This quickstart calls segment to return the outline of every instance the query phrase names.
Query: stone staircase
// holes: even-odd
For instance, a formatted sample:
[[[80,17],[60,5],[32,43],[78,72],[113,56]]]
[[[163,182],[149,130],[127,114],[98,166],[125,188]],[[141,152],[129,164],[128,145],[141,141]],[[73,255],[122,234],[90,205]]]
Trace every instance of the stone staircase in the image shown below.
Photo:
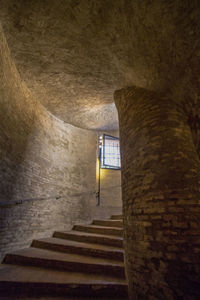
[[[62,232],[58,231],[54,232],[53,237],[33,240],[31,247],[10,253],[6,254],[5,258],[0,266],[0,299],[17,299],[21,298],[26,299],[43,297],[39,299],[52,299],[48,297],[56,299],[107,299],[111,298],[124,300],[128,299],[123,260],[123,241],[122,234],[123,232],[122,215],[114,215],[108,220],[94,220],[91,225],[75,225],[71,231],[67,232]]]

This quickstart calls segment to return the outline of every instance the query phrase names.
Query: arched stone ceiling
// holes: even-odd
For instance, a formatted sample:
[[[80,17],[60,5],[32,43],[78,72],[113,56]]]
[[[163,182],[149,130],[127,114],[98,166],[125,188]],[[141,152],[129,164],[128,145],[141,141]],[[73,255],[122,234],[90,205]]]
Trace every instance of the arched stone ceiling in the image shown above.
[[[53,114],[67,122],[83,128],[98,129],[116,129],[118,125],[117,114],[113,101],[114,90],[133,85],[155,90],[167,90],[176,83],[181,82],[185,84],[192,80],[198,82],[199,78],[200,36],[200,0],[170,0],[166,1],[156,0],[6,0],[0,0],[0,16],[11,52],[21,76],[33,93]]]

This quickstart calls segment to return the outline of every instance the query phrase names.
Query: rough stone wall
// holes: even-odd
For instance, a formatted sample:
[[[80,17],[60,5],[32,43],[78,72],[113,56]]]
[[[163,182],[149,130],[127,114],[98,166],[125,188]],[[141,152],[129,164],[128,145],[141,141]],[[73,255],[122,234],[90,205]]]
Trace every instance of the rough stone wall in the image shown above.
[[[178,96],[174,98],[170,98],[164,95],[139,88],[130,87],[116,92],[115,99],[119,114],[121,147],[122,165],[122,192],[125,234],[126,272],[129,283],[130,299],[200,299],[200,210],[200,190],[199,186],[200,180],[200,163],[198,150],[199,122],[198,110],[195,111],[195,103],[197,99],[190,97],[181,102]]]
[[[59,120],[49,113],[44,108],[31,94],[21,79],[10,56],[6,41],[1,28],[0,29],[0,248],[1,256],[5,252],[28,244],[32,238],[49,235],[56,229],[68,229],[75,221],[81,222],[90,220],[91,216],[90,203],[95,203],[95,169],[96,147],[96,133],[74,127]]]

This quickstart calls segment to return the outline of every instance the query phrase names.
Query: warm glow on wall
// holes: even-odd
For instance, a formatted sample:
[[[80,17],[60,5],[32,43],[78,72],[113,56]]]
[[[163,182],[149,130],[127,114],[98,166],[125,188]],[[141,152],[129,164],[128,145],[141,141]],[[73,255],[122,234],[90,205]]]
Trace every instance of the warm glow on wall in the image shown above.
[[[96,164],[96,183],[98,181],[99,175],[100,164],[99,161],[99,157],[97,157]]]
[[[104,169],[100,168],[99,157],[97,157],[96,164],[96,182],[98,182],[99,178],[99,173],[100,171],[101,180],[104,176],[105,178],[105,176],[107,169]]]

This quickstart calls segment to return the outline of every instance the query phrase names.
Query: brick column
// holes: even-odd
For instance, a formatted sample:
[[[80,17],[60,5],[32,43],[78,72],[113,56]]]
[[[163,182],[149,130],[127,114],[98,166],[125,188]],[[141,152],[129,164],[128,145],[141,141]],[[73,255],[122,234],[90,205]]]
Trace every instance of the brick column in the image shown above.
[[[126,269],[129,286],[130,299],[200,299],[200,191],[200,162],[189,124],[189,118],[182,105],[155,93],[140,88],[130,87],[115,92],[115,100],[119,115],[122,164],[122,192],[125,234],[124,232]]]

